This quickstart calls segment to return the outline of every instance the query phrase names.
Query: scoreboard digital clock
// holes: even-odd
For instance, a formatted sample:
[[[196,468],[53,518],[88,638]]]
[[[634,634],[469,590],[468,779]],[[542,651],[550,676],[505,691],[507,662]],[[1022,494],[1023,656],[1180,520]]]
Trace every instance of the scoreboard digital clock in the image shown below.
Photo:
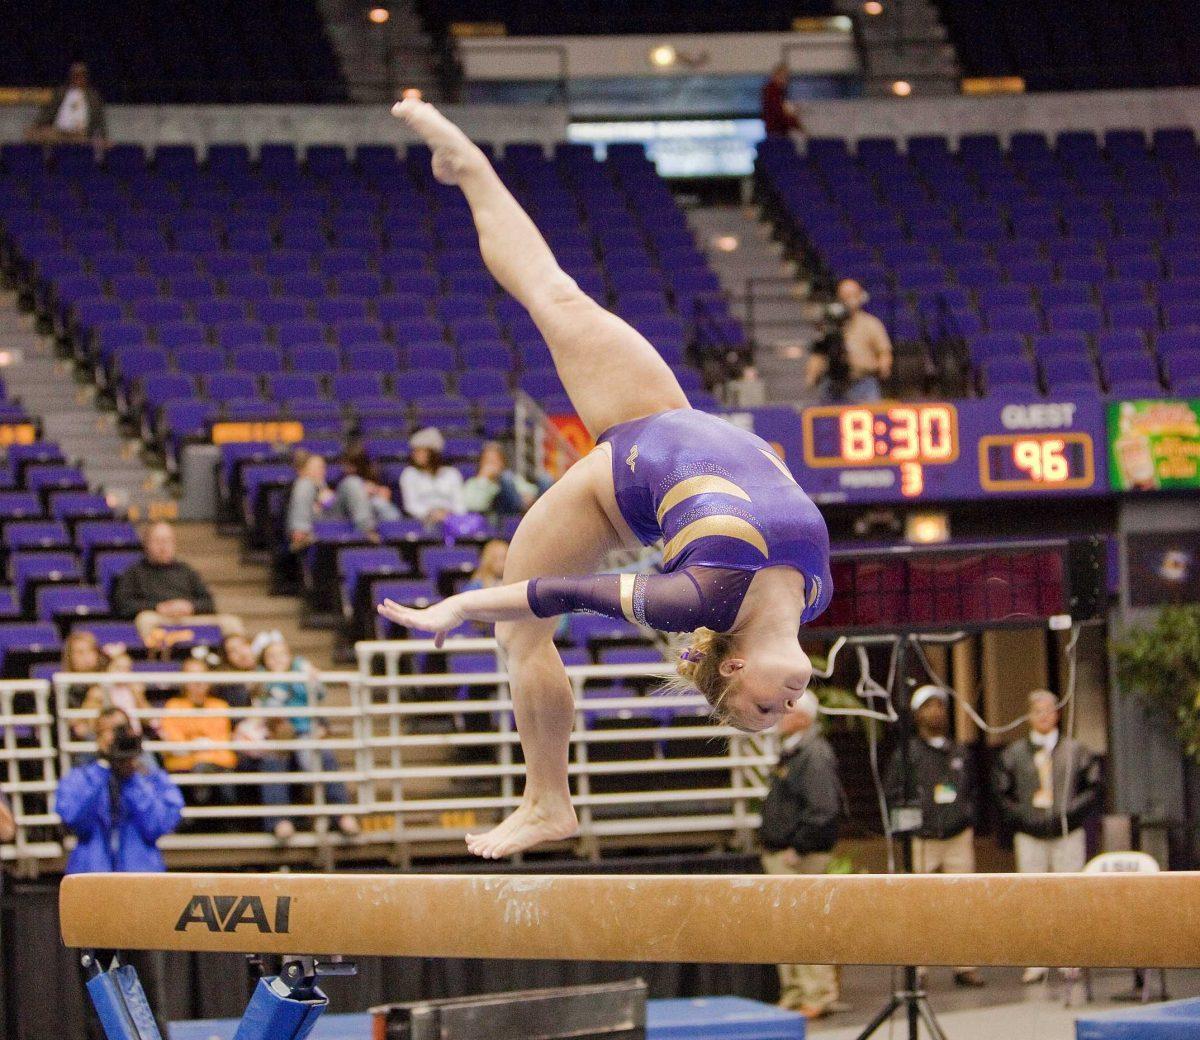
[[[1030,401],[884,402],[792,409],[778,406],[730,414],[730,421],[747,426],[779,448],[796,479],[818,504],[980,500],[1014,497],[1100,495],[1110,491],[1106,469],[1097,463],[1098,446],[1105,445],[1105,417],[1101,402],[1091,398],[1065,401]]]

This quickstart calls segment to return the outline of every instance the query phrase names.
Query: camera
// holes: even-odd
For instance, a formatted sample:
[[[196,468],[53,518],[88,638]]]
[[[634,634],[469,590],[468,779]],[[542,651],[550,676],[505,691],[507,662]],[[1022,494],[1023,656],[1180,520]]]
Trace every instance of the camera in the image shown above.
[[[114,763],[136,761],[142,754],[142,740],[141,735],[135,732],[128,726],[123,725],[114,730],[111,744],[108,753],[109,760]]]
[[[844,324],[849,317],[849,313],[845,305],[839,301],[835,300],[823,304],[821,315],[825,323],[839,325]]]

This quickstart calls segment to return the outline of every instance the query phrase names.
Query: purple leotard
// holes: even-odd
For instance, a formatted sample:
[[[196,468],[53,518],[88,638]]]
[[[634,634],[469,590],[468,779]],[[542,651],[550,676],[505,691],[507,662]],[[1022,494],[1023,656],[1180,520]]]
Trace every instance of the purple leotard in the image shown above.
[[[790,566],[805,576],[806,606],[801,621],[808,622],[825,610],[832,593],[828,532],[822,516],[768,444],[759,437],[714,416],[693,409],[677,409],[617,425],[601,435],[600,442],[610,444],[616,500],[622,517],[643,544],[665,541],[661,575],[604,574],[583,578],[541,578],[528,582],[528,599],[535,616],[546,617],[579,609],[627,619],[665,631],[690,631],[702,626],[728,632],[755,573],[767,567]]]

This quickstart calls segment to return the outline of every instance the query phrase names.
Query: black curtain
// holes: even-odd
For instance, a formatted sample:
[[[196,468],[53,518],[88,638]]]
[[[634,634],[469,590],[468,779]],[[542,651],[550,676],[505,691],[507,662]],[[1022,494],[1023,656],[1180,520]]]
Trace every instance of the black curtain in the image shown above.
[[[331,1000],[331,1012],[358,1012],[380,1003],[634,978],[645,978],[652,997],[735,995],[767,1001],[778,1000],[777,978],[773,966],[610,963],[505,960],[450,960],[393,958],[360,958],[356,978],[327,980],[322,985]],[[11,883],[3,892],[0,919],[3,953],[1,992],[6,992],[6,1036],[10,1040],[42,1040],[49,1036],[67,1040],[83,1037],[83,999],[75,952],[64,949],[58,936],[57,881]],[[162,953],[161,979],[165,1002],[162,1015],[170,1020],[239,1017],[252,989],[244,958],[235,955]],[[512,873],[758,873],[758,860],[751,857],[699,856],[695,857],[616,860],[598,864],[559,863],[525,864]],[[723,927],[714,913],[712,928]],[[491,864],[490,873],[504,872]]]

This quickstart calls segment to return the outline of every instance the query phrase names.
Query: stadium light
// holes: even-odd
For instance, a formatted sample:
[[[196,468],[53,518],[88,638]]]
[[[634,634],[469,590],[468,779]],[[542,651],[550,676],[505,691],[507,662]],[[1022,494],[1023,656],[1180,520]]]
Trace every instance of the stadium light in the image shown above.
[[[896,80],[891,85],[891,92],[898,97],[907,97],[911,95],[913,91],[912,84],[905,80]]]
[[[723,252],[735,252],[740,246],[739,240],[736,236],[727,234],[716,236],[713,240],[713,244],[716,249]]]
[[[941,512],[914,512],[905,517],[905,540],[910,543],[919,544],[935,544],[950,541],[950,527],[948,514]]]
[[[368,17],[371,22],[377,25],[385,24],[390,18],[390,12],[386,7],[376,6],[369,10]]]
[[[867,0],[863,5],[863,12],[870,16],[878,16],[882,14],[884,10],[883,4],[877,0]]]
[[[653,65],[662,68],[670,67],[676,64],[678,56],[675,48],[667,43],[653,48],[650,53],[650,60]]]

